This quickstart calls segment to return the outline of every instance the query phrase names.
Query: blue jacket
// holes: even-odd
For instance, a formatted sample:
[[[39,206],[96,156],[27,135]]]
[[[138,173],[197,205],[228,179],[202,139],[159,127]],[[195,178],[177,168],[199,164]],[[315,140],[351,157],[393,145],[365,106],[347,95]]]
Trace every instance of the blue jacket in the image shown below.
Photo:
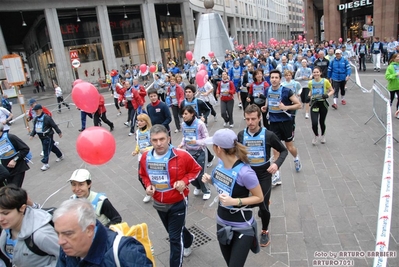
[[[327,77],[335,81],[345,81],[346,77],[351,75],[351,67],[347,59],[346,59],[342,57],[340,59],[334,58],[329,64],[328,68]]]
[[[94,238],[88,253],[85,258],[81,260],[79,257],[73,257],[67,256],[61,248],[59,258],[56,267],[114,267],[116,266],[113,254],[113,242],[116,236],[116,233],[103,226],[98,220],[96,224],[97,230]],[[118,252],[121,267],[149,267],[153,266],[151,261],[147,258],[143,245],[135,239],[131,237],[123,237],[120,242]]]

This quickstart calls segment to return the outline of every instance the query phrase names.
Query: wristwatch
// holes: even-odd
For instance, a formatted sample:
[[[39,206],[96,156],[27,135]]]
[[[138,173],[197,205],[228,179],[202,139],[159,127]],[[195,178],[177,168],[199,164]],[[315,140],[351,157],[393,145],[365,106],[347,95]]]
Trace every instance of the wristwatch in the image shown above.
[[[19,156],[17,156],[12,159],[16,162],[17,162],[19,158]]]

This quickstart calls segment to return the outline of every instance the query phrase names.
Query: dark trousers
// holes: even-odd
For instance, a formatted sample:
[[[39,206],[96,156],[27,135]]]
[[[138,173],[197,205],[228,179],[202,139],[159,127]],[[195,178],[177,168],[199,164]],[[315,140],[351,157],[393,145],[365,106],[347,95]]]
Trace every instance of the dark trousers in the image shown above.
[[[117,110],[120,111],[120,108],[118,98],[114,98],[114,104]]]
[[[41,140],[42,144],[43,152],[44,155],[41,161],[42,163],[47,164],[48,164],[50,151],[56,154],[57,158],[59,158],[62,156],[62,152],[58,149],[58,147],[54,145],[54,142],[52,134],[51,136],[47,136],[42,138]]]
[[[264,198],[263,202],[259,204],[259,208],[258,215],[261,219],[262,225],[262,230],[268,230],[268,226],[270,221],[271,213],[270,215],[269,205],[269,201],[270,199],[272,182],[271,175],[267,175],[267,177],[260,180],[259,179],[260,184],[264,197]]]
[[[183,248],[187,248],[191,246],[193,242],[193,237],[190,233],[185,226],[185,221],[187,210],[187,203],[188,199],[187,198],[171,206],[167,212],[157,211],[162,222],[165,228],[169,235],[170,249],[170,260],[169,267],[178,267],[182,266],[183,258]]]
[[[216,96],[218,85],[221,80],[212,80],[213,88],[214,89],[213,92],[214,96],[216,100],[217,102],[218,100],[218,98]]]
[[[246,101],[246,99],[248,96],[248,92],[244,92],[240,91],[239,94],[240,94],[240,98],[242,103],[242,106],[244,114],[245,114],[245,108],[250,104],[252,103]]]
[[[211,102],[205,102],[208,107],[209,107],[211,111],[210,114],[214,116],[218,115],[217,114],[215,110],[214,111],[214,107],[209,103]],[[209,123],[208,122],[209,112],[206,113],[208,113],[206,117],[205,115],[205,124]]]
[[[135,111],[134,107],[129,107],[128,110],[128,122],[130,122],[130,133],[134,133],[135,126],[136,120],[136,109]]]
[[[225,123],[229,123],[230,125],[234,124],[233,113],[234,104],[234,100],[232,99],[228,101],[220,101],[221,113],[222,118],[223,118]]]
[[[341,92],[341,96],[345,96],[345,87],[346,83],[345,79],[344,81],[337,81],[333,80],[332,82],[334,83],[332,85],[334,89],[334,98],[338,98],[339,91]]]
[[[181,126],[180,121],[181,113],[179,112],[181,112],[180,108],[176,105],[171,105],[172,111],[173,116],[175,125],[176,127],[176,129],[180,130]]]
[[[14,175],[7,179],[7,184],[13,184],[17,186],[18,187],[22,187],[23,182],[24,180],[25,172],[20,172],[22,173],[18,173]]]
[[[397,101],[396,106],[396,110],[398,110],[399,106],[399,89],[394,91],[389,91],[390,93],[390,104],[392,107],[392,104],[395,98],[395,94],[396,94],[398,98]]]
[[[219,243],[220,248],[223,256],[226,262],[228,267],[243,267],[244,265],[250,249],[254,241],[254,236],[243,235],[235,231],[234,232],[233,237],[231,241],[230,245],[223,245]],[[217,230],[222,228],[218,223],[217,225]]]
[[[160,94],[158,93],[157,92],[158,98],[159,99],[163,102],[165,102],[165,93]]]
[[[64,102],[64,100],[62,96],[58,96],[60,97],[57,97],[57,103],[59,104],[58,107],[59,112],[61,112],[61,104],[65,106],[69,109],[70,109],[69,105],[68,104]]]
[[[106,116],[106,112],[105,112],[101,114],[100,115],[97,111],[95,114],[94,112],[93,120],[94,126],[99,126],[100,123],[100,119],[105,123],[111,128],[115,127],[114,126],[114,124],[110,121],[108,120]]]
[[[210,190],[207,185],[202,182],[202,177],[204,173],[205,165],[205,151],[201,149],[202,150],[187,150],[193,157],[196,161],[201,167],[202,168],[201,171],[195,180],[192,181],[191,184],[196,187],[196,188],[201,190],[204,194],[206,193],[210,193]]]
[[[325,134],[326,127],[325,122],[328,111],[327,101],[318,101],[312,105],[310,109],[311,120],[312,124],[312,129],[315,135],[318,136],[318,124],[320,124],[321,131],[321,135]]]
[[[363,70],[366,70],[365,59],[365,55],[363,54],[359,56],[359,70],[362,70],[363,67]]]
[[[84,130],[86,127],[86,116],[90,116],[88,117],[93,118],[92,114],[84,112],[85,111],[81,111],[81,127],[82,125],[81,129]]]

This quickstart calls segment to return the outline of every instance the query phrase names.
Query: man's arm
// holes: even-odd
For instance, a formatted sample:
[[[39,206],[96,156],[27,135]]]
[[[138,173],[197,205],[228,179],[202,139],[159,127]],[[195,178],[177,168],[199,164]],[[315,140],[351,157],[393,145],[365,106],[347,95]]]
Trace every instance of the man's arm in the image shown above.
[[[276,134],[271,131],[268,131],[267,129],[266,140],[266,144],[279,152],[280,152],[279,157],[273,162],[278,166],[279,170],[280,168],[288,154],[288,152],[286,148],[276,135]]]
[[[165,114],[165,119],[163,123],[162,121],[162,125],[164,125],[168,130],[168,125],[170,124],[172,119],[170,111],[170,109],[165,105],[164,104],[162,109],[164,116]]]
[[[120,244],[118,256],[121,266],[138,267],[152,267],[153,263],[147,258],[145,249],[143,245],[139,241],[134,238],[122,237],[121,244]]]
[[[57,125],[54,121],[50,116],[46,116],[45,120],[47,120],[48,124],[56,131],[58,135],[62,135],[62,133],[58,126]]]
[[[184,181],[186,185],[189,185],[189,183],[196,179],[201,171],[202,168],[194,159],[188,152],[184,151],[180,152],[186,154],[178,155],[183,158],[180,162],[180,158],[179,161],[180,165],[179,168],[183,168],[185,171],[185,175],[180,180],[179,177],[178,176],[178,180]]]
[[[30,150],[29,146],[28,146],[18,137],[12,134],[9,134],[8,137],[10,141],[13,145],[15,149],[16,149],[18,154],[17,156],[19,157],[18,161],[23,160],[29,152]]]

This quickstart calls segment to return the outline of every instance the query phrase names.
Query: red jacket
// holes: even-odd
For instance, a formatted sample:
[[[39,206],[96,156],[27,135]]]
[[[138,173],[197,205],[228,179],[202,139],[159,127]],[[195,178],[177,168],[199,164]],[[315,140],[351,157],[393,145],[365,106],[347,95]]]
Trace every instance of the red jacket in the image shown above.
[[[52,117],[52,114],[46,107],[42,106],[43,110],[43,113],[51,117]],[[28,116],[28,121],[29,121],[33,120],[33,116],[32,111],[33,108],[32,107],[29,109]]]
[[[140,95],[139,96],[139,92],[133,88],[132,87],[131,93],[132,91],[132,98],[131,102],[135,110],[140,106],[143,106],[144,102]],[[128,90],[124,87],[123,87],[119,84],[117,84],[116,89],[117,93],[120,95],[119,100],[120,101],[124,99],[126,99],[125,96],[125,92]],[[128,108],[127,101],[125,103],[125,108]]]
[[[132,88],[136,90],[136,92],[137,90],[139,94],[142,99],[144,105],[145,101],[145,98],[147,94],[146,90],[145,90],[144,86],[139,84],[136,88],[133,84],[132,87]]]
[[[220,97],[221,101],[227,102],[228,101],[234,99],[235,87],[233,82],[229,80],[230,81],[223,81],[223,80],[218,83],[217,94],[221,96]],[[226,96],[221,95],[221,85],[222,83],[226,83],[228,82],[229,84],[229,94],[230,95]]]
[[[187,187],[183,192],[186,197],[189,193],[189,186],[190,182],[197,178],[201,171],[201,167],[194,159],[189,153],[184,150],[173,148],[168,163],[168,170],[170,178],[170,184],[173,188],[174,183],[181,180],[185,183]],[[183,200],[182,194],[177,190],[173,189],[166,192],[160,192],[156,190],[153,196],[154,200],[155,200],[161,203],[171,204],[176,203]],[[153,153],[153,149],[143,153],[140,162],[139,174],[142,179],[144,184],[146,188],[151,185],[151,181],[148,175],[147,170],[147,153]]]
[[[184,91],[182,87],[176,83],[176,98],[178,102],[178,106],[181,107],[181,103],[184,101],[185,97]],[[171,87],[170,85],[167,89],[166,95],[167,94],[169,97],[170,93],[170,87]]]
[[[100,94],[99,95],[99,106],[97,112],[100,114],[102,114],[106,112],[105,103],[104,97]]]

